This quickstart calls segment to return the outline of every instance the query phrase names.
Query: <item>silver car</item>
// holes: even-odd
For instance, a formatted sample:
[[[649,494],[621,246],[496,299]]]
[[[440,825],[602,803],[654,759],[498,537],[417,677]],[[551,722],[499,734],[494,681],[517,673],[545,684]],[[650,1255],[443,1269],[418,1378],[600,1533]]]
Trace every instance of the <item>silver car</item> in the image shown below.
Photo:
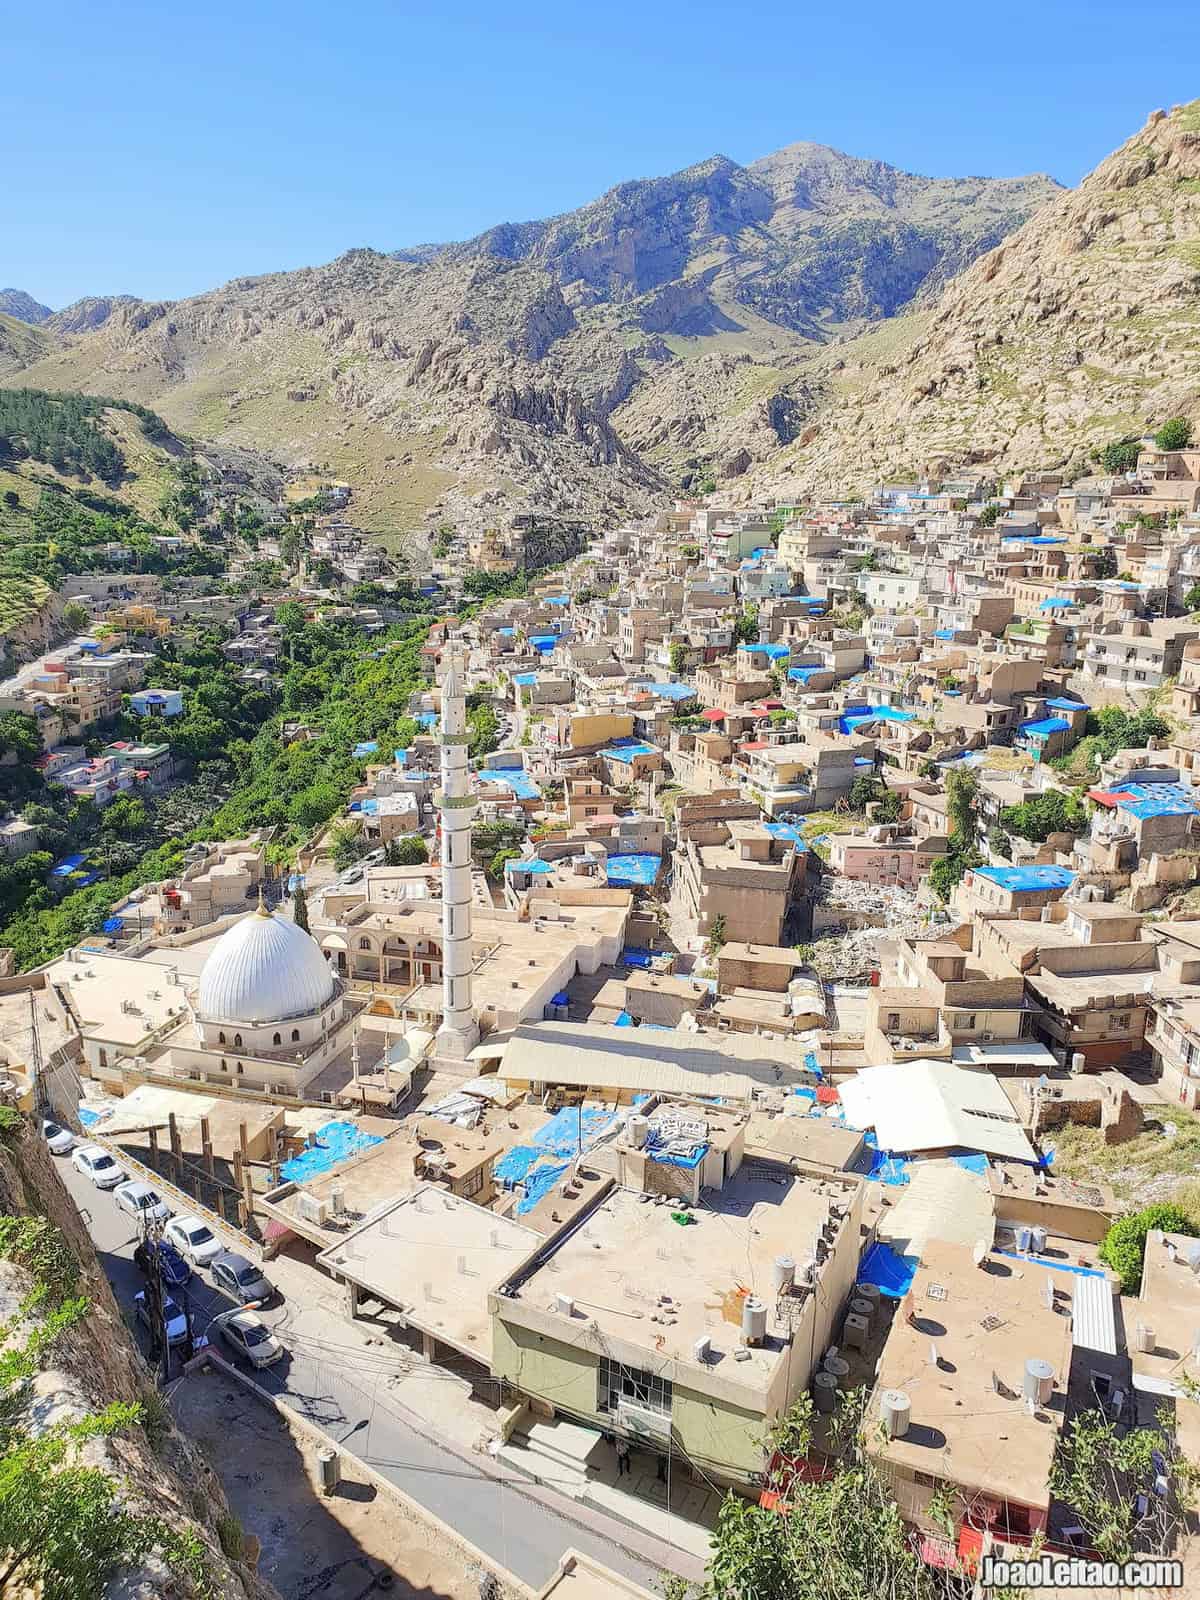
[[[284,1355],[283,1347],[261,1320],[250,1311],[238,1310],[226,1313],[214,1319],[214,1325],[234,1353],[245,1357],[255,1368],[268,1367]]]
[[[143,1181],[131,1181],[122,1184],[115,1189],[113,1197],[118,1205],[143,1224],[166,1221],[172,1214],[170,1208],[154,1188]]]
[[[253,1302],[258,1303],[270,1300],[276,1291],[264,1276],[260,1268],[244,1257],[233,1252],[223,1251],[208,1264],[212,1279],[215,1286],[243,1305]]]

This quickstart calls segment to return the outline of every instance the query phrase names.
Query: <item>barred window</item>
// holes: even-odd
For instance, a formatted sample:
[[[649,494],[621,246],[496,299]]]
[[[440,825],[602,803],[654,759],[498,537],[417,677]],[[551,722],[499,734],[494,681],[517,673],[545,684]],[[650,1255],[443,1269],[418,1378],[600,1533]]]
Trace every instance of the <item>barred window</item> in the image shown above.
[[[599,1403],[601,1408],[615,1410],[620,1400],[624,1399],[667,1416],[671,1414],[672,1398],[672,1385],[669,1380],[641,1369],[634,1368],[608,1358],[601,1358],[599,1365]]]

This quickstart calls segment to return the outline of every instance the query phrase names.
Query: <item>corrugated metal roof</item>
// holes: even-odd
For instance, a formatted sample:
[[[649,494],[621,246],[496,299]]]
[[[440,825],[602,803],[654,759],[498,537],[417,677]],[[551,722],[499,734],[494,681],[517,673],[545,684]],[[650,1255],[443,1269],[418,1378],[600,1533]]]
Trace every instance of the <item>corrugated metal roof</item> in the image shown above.
[[[1072,1333],[1074,1346],[1115,1356],[1118,1352],[1115,1323],[1114,1300],[1112,1289],[1106,1278],[1078,1276],[1073,1282]]]

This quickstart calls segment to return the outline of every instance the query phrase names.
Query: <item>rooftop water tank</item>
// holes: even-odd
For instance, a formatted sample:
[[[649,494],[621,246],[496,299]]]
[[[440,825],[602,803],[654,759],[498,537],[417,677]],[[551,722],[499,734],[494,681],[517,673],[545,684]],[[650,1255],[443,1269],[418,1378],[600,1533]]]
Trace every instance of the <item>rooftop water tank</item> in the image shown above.
[[[1025,1361],[1023,1376],[1023,1394],[1025,1399],[1039,1406],[1046,1406],[1053,1392],[1054,1382],[1054,1370],[1050,1363],[1039,1358],[1030,1358]]]
[[[911,1416],[911,1403],[907,1394],[900,1390],[888,1389],[880,1393],[880,1416],[886,1436],[890,1439],[903,1437],[908,1432]]]
[[[744,1302],[742,1313],[742,1332],[744,1340],[748,1345],[756,1346],[761,1345],[766,1336],[767,1320],[767,1307],[765,1302],[754,1296],[748,1296]]]

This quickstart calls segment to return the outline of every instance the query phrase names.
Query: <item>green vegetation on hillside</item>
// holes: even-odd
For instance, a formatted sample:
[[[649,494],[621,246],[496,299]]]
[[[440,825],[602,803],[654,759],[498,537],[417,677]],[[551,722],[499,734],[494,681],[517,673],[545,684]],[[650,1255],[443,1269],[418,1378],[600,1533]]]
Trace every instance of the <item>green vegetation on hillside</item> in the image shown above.
[[[107,409],[127,410],[137,416],[147,439],[165,438],[168,430],[160,418],[146,408],[101,397],[72,393],[54,394],[34,389],[0,389],[0,462],[34,458],[61,472],[99,478],[110,484],[118,482],[126,464],[122,452],[95,421]]]

